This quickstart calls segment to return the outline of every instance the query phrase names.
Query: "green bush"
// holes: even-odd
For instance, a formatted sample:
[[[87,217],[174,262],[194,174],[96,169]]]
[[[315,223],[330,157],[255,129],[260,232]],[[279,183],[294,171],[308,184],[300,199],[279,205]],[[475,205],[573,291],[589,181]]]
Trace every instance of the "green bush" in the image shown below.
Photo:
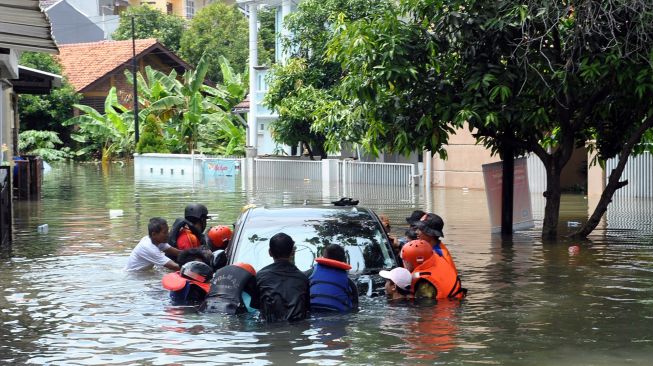
[[[41,156],[46,161],[60,161],[72,157],[68,148],[58,149],[55,146],[63,144],[56,132],[50,131],[44,131],[28,130],[20,133],[19,136],[18,148],[21,153],[28,155],[34,155]]]

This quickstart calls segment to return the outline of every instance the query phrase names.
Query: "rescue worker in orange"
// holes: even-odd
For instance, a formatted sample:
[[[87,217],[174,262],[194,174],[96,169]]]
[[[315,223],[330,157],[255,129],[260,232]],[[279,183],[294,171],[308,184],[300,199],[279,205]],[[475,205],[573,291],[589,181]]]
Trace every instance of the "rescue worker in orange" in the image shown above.
[[[414,224],[417,229],[417,239],[423,240],[427,242],[431,245],[433,251],[450,263],[450,264],[457,273],[456,266],[448,249],[440,239],[440,238],[444,236],[442,231],[444,224],[441,217],[432,213],[424,214],[419,221]]]
[[[412,283],[411,288],[416,299],[423,298],[443,299],[448,298],[461,299],[465,297],[467,290],[463,288],[459,277],[456,270],[444,256],[439,254],[433,250],[431,244],[423,240],[418,239],[406,243],[402,249],[401,255],[405,268],[412,272]]]
[[[227,226],[223,225],[219,225],[210,228],[207,234],[209,243],[212,251],[221,250],[226,250],[229,243],[232,237],[233,233],[231,229]]]
[[[174,305],[194,305],[202,303],[208,295],[211,286],[210,282],[213,276],[213,269],[205,263],[200,261],[192,261],[183,265],[179,271],[165,275],[162,279],[162,284],[164,288],[170,291],[171,300]]]
[[[206,227],[208,216],[208,209],[203,204],[190,204],[186,206],[184,213],[184,218],[180,218],[176,219],[170,231],[169,240],[170,245],[181,250],[202,247],[206,247],[206,240],[203,234]]]

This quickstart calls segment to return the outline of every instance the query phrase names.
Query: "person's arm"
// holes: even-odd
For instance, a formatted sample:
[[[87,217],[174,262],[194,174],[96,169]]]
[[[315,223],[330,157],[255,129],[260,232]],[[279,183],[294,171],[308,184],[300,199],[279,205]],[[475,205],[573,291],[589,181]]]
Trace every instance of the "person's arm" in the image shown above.
[[[181,251],[175,247],[169,246],[168,248],[163,251],[166,255],[169,255],[176,258],[177,257],[178,257]]]
[[[164,267],[169,269],[175,271],[179,270],[180,268],[178,264],[171,260],[167,260],[169,261],[164,264]]]
[[[356,285],[353,280],[349,279],[349,285],[351,294],[352,306],[352,311],[358,311],[359,309],[359,294],[358,289]]]

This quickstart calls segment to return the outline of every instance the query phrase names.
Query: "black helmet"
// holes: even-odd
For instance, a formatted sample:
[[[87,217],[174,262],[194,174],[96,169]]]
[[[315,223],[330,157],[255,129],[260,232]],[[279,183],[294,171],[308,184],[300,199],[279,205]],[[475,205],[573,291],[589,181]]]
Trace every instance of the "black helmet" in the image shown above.
[[[201,204],[190,204],[186,206],[184,213],[184,217],[187,219],[191,218],[200,219],[207,219],[208,217],[208,211],[207,207]]]
[[[205,263],[198,261],[192,261],[187,263],[182,266],[180,272],[181,276],[189,279],[204,283],[206,283],[210,281],[212,277],[213,271],[211,267]]]

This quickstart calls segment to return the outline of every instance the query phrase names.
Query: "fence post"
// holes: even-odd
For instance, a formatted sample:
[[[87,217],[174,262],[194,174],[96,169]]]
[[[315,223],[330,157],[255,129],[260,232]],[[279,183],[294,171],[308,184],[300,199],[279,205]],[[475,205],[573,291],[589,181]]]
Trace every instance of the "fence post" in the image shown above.
[[[322,193],[323,197],[332,197],[334,194],[334,188],[337,189],[338,183],[338,160],[334,159],[322,159],[321,162]]]

